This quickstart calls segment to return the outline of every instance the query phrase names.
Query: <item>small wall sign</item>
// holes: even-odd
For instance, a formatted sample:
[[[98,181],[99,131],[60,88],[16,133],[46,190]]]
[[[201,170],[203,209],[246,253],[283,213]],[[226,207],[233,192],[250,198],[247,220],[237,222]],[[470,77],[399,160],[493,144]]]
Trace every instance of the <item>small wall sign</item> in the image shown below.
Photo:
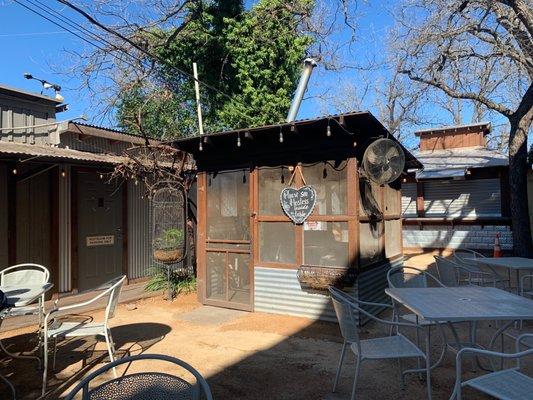
[[[105,246],[114,245],[114,240],[115,236],[113,235],[104,235],[100,236],[87,236],[86,239],[86,247]]]
[[[291,187],[284,188],[280,195],[280,200],[282,208],[286,215],[297,225],[304,223],[306,219],[310,216],[315,206],[316,200],[316,192],[314,188],[310,186],[304,186],[299,189],[295,189]]]

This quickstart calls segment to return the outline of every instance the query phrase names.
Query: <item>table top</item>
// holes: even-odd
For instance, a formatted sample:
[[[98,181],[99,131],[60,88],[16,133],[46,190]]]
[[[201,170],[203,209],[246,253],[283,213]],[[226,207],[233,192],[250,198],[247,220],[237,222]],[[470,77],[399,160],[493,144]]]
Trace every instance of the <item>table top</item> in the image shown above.
[[[484,258],[480,257],[476,258],[470,258],[466,258],[466,260],[470,261],[474,261],[480,264],[484,264],[494,266],[502,267],[510,269],[521,270],[533,270],[533,259],[524,258],[520,257],[510,257],[488,258]]]
[[[533,320],[533,300],[523,297],[492,287],[470,286],[463,286],[459,287],[402,288],[388,288],[384,291],[396,301],[402,304],[420,317],[430,321],[443,321],[452,322],[486,320]]]
[[[7,297],[7,307],[21,307],[26,306],[30,304],[40,297],[41,295],[49,290],[53,287],[53,283],[47,283],[45,284],[21,286],[23,285],[9,286],[0,286],[0,290],[4,292]]]

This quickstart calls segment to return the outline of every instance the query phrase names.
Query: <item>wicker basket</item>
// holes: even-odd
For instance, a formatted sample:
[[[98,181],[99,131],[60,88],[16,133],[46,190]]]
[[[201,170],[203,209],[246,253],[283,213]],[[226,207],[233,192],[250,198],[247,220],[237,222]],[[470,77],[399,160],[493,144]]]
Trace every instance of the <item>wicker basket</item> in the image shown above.
[[[317,290],[327,290],[330,285],[338,288],[342,288],[347,286],[351,286],[355,283],[356,275],[355,269],[351,268],[329,267],[309,265],[301,265],[297,271],[297,277],[300,283],[310,288]]]
[[[153,258],[157,261],[163,263],[172,263],[177,262],[182,260],[183,256],[183,249],[159,249],[153,251]]]

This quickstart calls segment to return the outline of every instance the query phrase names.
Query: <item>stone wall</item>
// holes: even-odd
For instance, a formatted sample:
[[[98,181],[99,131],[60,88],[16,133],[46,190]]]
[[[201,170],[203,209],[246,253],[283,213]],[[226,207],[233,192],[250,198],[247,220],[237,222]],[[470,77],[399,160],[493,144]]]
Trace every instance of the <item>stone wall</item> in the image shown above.
[[[421,231],[417,225],[403,225],[403,244],[404,248],[466,248],[482,250],[492,250],[494,243],[496,233],[500,232],[500,242],[503,250],[508,250],[512,249],[512,233],[509,227],[503,226],[482,226],[478,225],[466,226],[460,226],[440,225],[425,225]]]

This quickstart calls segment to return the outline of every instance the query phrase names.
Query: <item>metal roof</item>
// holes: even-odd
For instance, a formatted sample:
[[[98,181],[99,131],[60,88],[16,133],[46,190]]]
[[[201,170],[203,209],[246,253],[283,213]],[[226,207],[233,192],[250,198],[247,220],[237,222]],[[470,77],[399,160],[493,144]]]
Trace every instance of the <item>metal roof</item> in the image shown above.
[[[457,171],[462,171],[463,177],[468,169],[499,167],[503,167],[508,166],[508,157],[498,151],[485,148],[486,147],[472,147],[468,148],[454,148],[450,149],[414,152],[415,157],[424,165],[424,170],[417,173],[417,179],[432,179],[454,177],[459,176]]]
[[[476,123],[444,126],[435,128],[431,128],[420,130],[414,132],[416,136],[420,136],[421,134],[438,133],[443,133],[447,131],[470,130],[468,129],[477,128],[476,130],[482,129],[485,133],[489,133],[491,130],[491,122],[478,122]]]
[[[69,122],[68,131],[89,136],[99,137],[113,140],[135,144],[145,144],[145,139],[143,136],[126,133],[120,130],[82,123],[76,122]],[[153,138],[148,138],[151,144],[157,144],[161,142]]]
[[[0,93],[2,93],[16,97],[19,97],[28,99],[43,100],[55,104],[59,104],[63,102],[51,97],[50,97],[37,93],[31,92],[8,86],[9,85],[0,84]]]
[[[67,160],[86,161],[95,163],[114,164],[118,164],[124,162],[127,158],[119,156],[104,154],[98,154],[69,149],[38,145],[32,145],[20,143],[8,142],[0,141],[0,155],[4,154],[15,155],[22,155],[29,156],[28,158]]]
[[[220,168],[232,166],[239,166],[252,163],[268,163],[275,164],[288,157],[298,158],[301,162],[304,154],[315,154],[306,158],[308,163],[313,158],[327,159],[323,157],[339,156],[360,157],[370,142],[381,137],[387,137],[399,143],[405,151],[407,168],[422,168],[419,162],[369,111],[355,111],[346,113],[263,126],[238,129],[185,138],[176,140],[173,144],[179,149],[193,154],[199,168],[202,169],[207,166]],[[321,158],[316,153],[323,153]],[[328,137],[325,132],[331,133]]]

